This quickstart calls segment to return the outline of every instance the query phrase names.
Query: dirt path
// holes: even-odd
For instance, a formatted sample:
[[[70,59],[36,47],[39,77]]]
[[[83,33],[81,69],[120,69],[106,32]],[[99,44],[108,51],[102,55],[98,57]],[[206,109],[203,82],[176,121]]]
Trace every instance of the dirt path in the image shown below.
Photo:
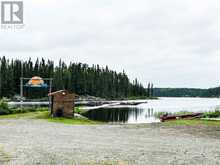
[[[25,165],[53,165],[92,164],[119,164],[124,165],[128,164],[147,165],[162,165],[166,164],[175,165],[183,165],[187,164],[194,165],[220,165],[220,128],[214,127],[188,127],[178,126],[178,127],[155,125],[104,125],[82,126],[78,126],[55,123],[51,123],[43,120],[23,119],[14,119],[6,120],[0,120],[0,164]]]

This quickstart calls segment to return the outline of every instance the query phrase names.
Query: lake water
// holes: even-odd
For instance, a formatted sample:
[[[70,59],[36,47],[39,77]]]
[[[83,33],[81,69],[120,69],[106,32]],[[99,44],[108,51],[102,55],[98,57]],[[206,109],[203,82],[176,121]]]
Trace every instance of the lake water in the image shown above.
[[[180,111],[199,112],[213,111],[217,108],[220,107],[220,98],[161,98],[158,100],[149,100],[148,103],[141,104],[137,106],[124,106],[103,108],[95,109],[91,110],[84,114],[87,117],[91,119],[96,120],[115,123],[115,122],[120,123],[145,123],[160,122],[160,120],[156,118],[154,114],[158,112],[178,112]]]

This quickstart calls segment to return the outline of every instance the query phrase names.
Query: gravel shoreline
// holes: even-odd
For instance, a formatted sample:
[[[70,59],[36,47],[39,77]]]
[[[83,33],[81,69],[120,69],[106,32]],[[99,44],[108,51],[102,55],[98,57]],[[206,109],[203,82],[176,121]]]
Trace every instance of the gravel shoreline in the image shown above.
[[[186,126],[164,126],[160,124],[123,125],[70,125],[48,122],[44,120],[24,119],[4,119],[0,121],[0,164],[3,165],[76,165],[96,164],[105,165],[109,164],[132,165],[164,165],[162,164],[179,165],[187,164],[194,165],[220,165],[220,128],[215,127],[199,126],[192,127]]]

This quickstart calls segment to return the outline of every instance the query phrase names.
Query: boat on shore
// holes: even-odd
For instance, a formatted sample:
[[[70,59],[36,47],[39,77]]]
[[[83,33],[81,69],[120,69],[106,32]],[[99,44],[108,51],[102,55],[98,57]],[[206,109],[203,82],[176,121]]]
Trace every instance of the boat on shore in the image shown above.
[[[161,116],[160,118],[161,122],[164,122],[170,120],[185,119],[199,118],[200,117],[204,114],[202,113],[194,113],[190,114],[178,115],[170,115],[166,114]]]

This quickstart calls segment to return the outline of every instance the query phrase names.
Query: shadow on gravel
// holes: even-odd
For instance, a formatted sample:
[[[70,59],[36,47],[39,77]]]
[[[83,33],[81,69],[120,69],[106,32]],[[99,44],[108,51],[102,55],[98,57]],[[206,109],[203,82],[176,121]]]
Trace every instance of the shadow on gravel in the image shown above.
[[[0,165],[8,164],[12,157],[3,150],[3,147],[0,146]]]
[[[204,137],[211,138],[220,139],[220,127],[218,126],[197,125],[169,125],[162,123],[153,123],[151,124],[134,124],[120,125],[124,128],[129,129],[153,129],[159,131],[162,133],[173,135],[175,136],[185,134],[189,134],[196,137]]]

